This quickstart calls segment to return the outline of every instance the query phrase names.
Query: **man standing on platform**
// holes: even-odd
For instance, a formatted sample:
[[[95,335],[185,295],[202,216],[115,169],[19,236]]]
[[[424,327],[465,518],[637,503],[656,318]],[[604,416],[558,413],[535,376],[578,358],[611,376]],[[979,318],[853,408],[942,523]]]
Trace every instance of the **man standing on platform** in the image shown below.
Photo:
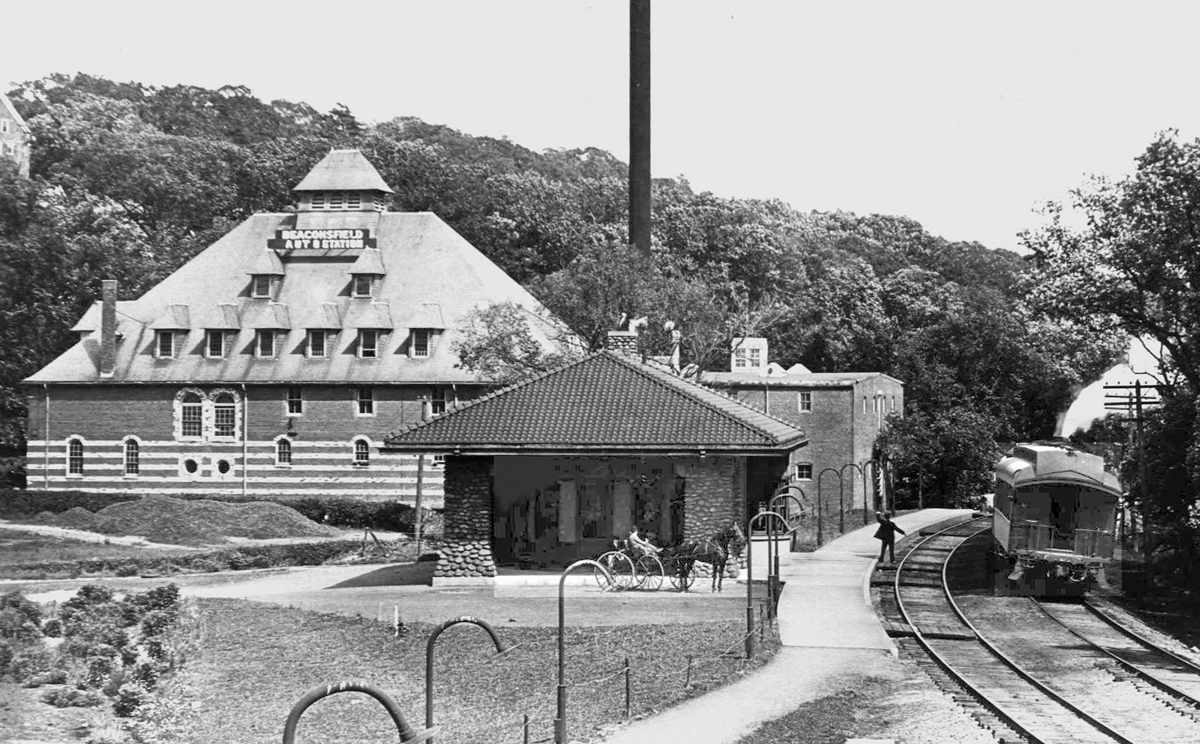
[[[879,526],[873,537],[881,541],[879,562],[885,562],[885,551],[889,554],[891,563],[895,562],[894,552],[895,538],[896,533],[907,534],[892,521],[890,512],[876,512],[876,516]]]

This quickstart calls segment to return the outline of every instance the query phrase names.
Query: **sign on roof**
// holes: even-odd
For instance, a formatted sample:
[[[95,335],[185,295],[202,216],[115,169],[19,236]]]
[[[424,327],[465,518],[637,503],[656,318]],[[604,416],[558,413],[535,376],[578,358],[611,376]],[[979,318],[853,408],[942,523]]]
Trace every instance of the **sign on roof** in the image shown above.
[[[376,240],[370,237],[368,229],[308,229],[306,230],[277,230],[275,239],[268,239],[268,247],[277,250],[320,250],[343,249],[362,249],[376,246]]]

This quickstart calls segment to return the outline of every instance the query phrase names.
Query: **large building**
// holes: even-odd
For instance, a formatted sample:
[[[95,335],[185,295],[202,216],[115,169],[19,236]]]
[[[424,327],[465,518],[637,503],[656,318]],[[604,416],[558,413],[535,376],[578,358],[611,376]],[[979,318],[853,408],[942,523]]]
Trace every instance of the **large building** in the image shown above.
[[[874,445],[890,414],[903,415],[903,382],[880,372],[845,372],[813,373],[799,364],[787,370],[768,361],[768,341],[764,338],[735,339],[729,371],[702,373],[703,384],[723,391],[740,402],[797,426],[809,434],[808,446],[792,454],[789,479],[801,487],[811,502],[815,500],[819,486],[826,515],[842,499],[846,509],[862,509],[866,497],[869,512],[882,505],[880,480],[873,459]]]
[[[532,296],[434,214],[385,211],[390,188],[358,150],[334,150],[296,186],[297,211],[252,216],[136,300],[118,300],[116,281],[104,281],[103,300],[93,305],[75,327],[81,340],[24,382],[29,387],[28,480],[29,488],[156,493],[234,493],[248,495],[353,495],[413,501],[420,477],[425,504],[441,506],[440,459],[379,452],[385,433],[439,415],[453,401],[475,397],[486,383],[461,367],[453,348],[472,309],[508,301],[525,308],[535,336],[550,348],[565,333]]]
[[[29,127],[4,94],[0,92],[0,158],[16,162],[20,175],[28,178],[30,171],[30,153],[31,133]]]

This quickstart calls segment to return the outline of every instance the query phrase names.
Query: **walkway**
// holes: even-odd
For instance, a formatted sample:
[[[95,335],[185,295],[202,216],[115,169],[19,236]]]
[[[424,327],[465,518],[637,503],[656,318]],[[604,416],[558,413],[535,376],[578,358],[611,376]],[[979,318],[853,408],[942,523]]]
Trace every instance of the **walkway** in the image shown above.
[[[783,647],[768,664],[738,682],[689,701],[653,717],[634,722],[607,737],[603,744],[637,744],[654,741],[687,741],[693,744],[727,744],[749,734],[761,724],[792,712],[805,703],[835,693],[864,676],[888,677],[898,673],[889,661],[898,651],[881,626],[870,603],[869,582],[880,544],[874,537],[874,523],[833,540],[814,553],[790,555],[790,564],[780,566],[781,579],[787,583],[779,602],[779,628]],[[963,520],[971,514],[970,510],[928,509],[899,517],[894,521],[910,535],[935,524]]]

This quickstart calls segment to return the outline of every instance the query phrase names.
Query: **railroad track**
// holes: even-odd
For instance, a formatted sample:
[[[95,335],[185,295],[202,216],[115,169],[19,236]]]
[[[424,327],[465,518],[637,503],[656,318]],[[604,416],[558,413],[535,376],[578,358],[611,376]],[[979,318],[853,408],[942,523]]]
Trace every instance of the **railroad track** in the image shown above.
[[[983,519],[960,524],[925,538],[904,557],[896,568],[894,590],[900,619],[917,641],[945,672],[1010,729],[1034,744],[1130,744],[1134,742],[1066,700],[991,645],[961,612],[947,588],[946,571],[951,555],[971,537],[987,531],[989,520]]]

